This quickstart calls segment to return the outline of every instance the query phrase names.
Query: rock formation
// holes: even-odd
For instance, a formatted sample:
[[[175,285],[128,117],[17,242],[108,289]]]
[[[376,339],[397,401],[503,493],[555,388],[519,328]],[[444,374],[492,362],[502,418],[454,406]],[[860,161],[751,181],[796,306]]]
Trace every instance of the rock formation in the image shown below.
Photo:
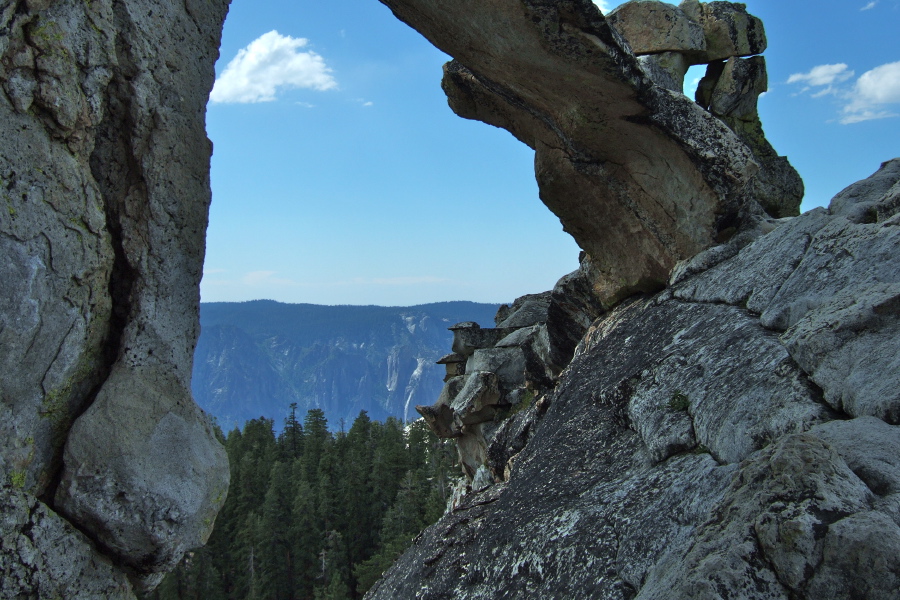
[[[469,492],[457,494],[447,515],[420,537],[366,598],[397,598],[798,599],[896,598],[900,587],[900,196],[900,159],[893,159],[870,178],[841,192],[826,209],[775,221],[680,263],[662,293],[634,296],[593,323],[554,386],[538,389],[530,403],[505,392],[511,406],[485,414],[484,405],[502,407],[492,382],[515,382],[508,364],[489,359],[512,345],[500,341],[493,350],[475,349],[467,365],[464,385],[448,381],[448,393],[423,414],[448,406],[443,418],[451,435],[458,436]],[[519,359],[518,383],[539,369]],[[541,339],[527,328],[517,330],[503,339]],[[520,342],[516,358],[529,346]]]
[[[3,554],[0,563],[3,597],[132,597],[126,574],[140,587],[152,587],[186,550],[204,543],[228,488],[228,463],[205,416],[194,404],[189,391],[192,355],[198,331],[198,303],[208,206],[210,144],[204,133],[204,117],[227,2],[136,0],[14,0],[0,5],[0,187],[5,205],[0,216],[0,348],[0,457]]]
[[[796,213],[803,187],[795,173],[772,152],[768,163],[755,155],[771,148],[762,144],[748,145],[741,139],[761,133],[754,118],[759,85],[743,85],[756,70],[734,69],[730,80],[721,82],[723,119],[677,92],[686,63],[715,62],[761,52],[766,43],[760,22],[746,13],[744,6],[720,1],[705,5],[688,0],[679,9],[660,2],[632,2],[617,10],[618,18],[605,19],[590,0],[508,0],[476,4],[460,0],[381,0],[398,16],[455,59],[445,66],[443,87],[456,114],[504,128],[535,150],[535,170],[542,199],[591,258],[597,277],[593,283],[598,296],[608,307],[635,292],[660,290],[675,264],[751,225],[765,214],[756,197],[762,188],[774,199],[763,203],[779,216]],[[630,5],[639,19],[654,9],[669,11],[650,23],[676,21],[669,33],[641,38],[632,32],[645,29],[642,23],[628,28]],[[662,81],[653,78],[671,63],[680,65]],[[652,53],[649,60],[639,60],[640,53]],[[630,35],[640,52],[629,48]],[[773,164],[791,171],[776,172]]]
[[[372,598],[436,597],[748,598],[896,598],[900,575],[900,269],[900,158],[837,196],[829,207],[794,218],[803,184],[765,140],[754,105],[766,84],[762,25],[738,3],[685,1],[677,7],[651,1],[628,3],[606,19],[589,0],[382,0],[455,60],[446,66],[443,86],[456,113],[506,128],[536,151],[535,166],[542,199],[586,251],[578,271],[561,279],[552,292],[524,297],[500,311],[494,328],[458,325],[442,398],[421,411],[440,435],[457,438],[466,477],[449,514],[422,535],[371,593]],[[0,5],[0,240],[0,547],[0,593],[3,597],[134,598],[134,588],[150,589],[187,550],[205,542],[227,491],[228,469],[223,451],[189,392],[208,204],[210,146],[202,126],[227,0],[11,0]],[[695,103],[679,93],[680,80],[689,64],[709,64]]]
[[[872,177],[841,192],[828,207],[795,217],[803,186],[793,169],[764,140],[755,102],[766,86],[763,26],[738,3],[685,1],[677,7],[652,0],[626,3],[604,19],[588,1],[509,0],[465,7],[451,0],[381,0],[455,60],[445,67],[444,88],[456,113],[506,128],[534,149],[542,198],[586,250],[579,271],[562,279],[552,293],[525,297],[498,313],[495,328],[458,324],[445,389],[433,406],[417,407],[439,436],[456,438],[464,475],[441,521],[427,529],[366,598],[495,598],[701,599],[896,598],[900,587],[900,211],[900,158],[886,163]],[[710,64],[694,105],[678,93],[687,64]],[[678,184],[689,181],[697,188],[679,196]],[[573,355],[560,341],[580,338]]]

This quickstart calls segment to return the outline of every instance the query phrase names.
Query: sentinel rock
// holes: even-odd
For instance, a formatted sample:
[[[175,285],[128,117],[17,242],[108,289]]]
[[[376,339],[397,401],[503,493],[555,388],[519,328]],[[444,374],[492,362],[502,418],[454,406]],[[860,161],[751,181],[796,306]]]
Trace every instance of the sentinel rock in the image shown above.
[[[210,194],[208,172],[211,147],[204,132],[204,113],[227,2],[18,0],[0,7],[0,185],[5,205],[0,216],[0,278],[4,291],[0,304],[0,466],[6,480],[0,504],[12,508],[3,522],[4,555],[0,572],[4,597],[132,597],[126,575],[140,586],[152,586],[187,550],[204,542],[229,484],[226,458],[206,418],[193,403],[189,389],[192,354],[198,331],[198,291]]]

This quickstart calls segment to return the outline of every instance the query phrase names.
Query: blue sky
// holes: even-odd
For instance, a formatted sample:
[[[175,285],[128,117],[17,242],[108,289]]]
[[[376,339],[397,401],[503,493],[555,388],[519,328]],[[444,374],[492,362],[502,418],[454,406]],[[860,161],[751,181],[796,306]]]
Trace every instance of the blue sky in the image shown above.
[[[213,197],[201,294],[203,301],[240,301],[261,298],[308,303],[406,305],[448,300],[507,302],[522,294],[544,291],[577,266],[578,248],[539,198],[533,174],[533,153],[505,131],[454,116],[440,88],[441,66],[448,59],[376,0],[233,0],[225,27],[216,84],[207,114],[208,134],[213,141],[212,178]],[[900,155],[900,0],[748,0],[748,11],[764,19],[768,40],[769,92],[759,100],[765,133],[779,152],[788,156],[807,184],[803,211],[824,204],[843,187],[874,172],[882,161]],[[701,74],[689,72],[688,85]]]

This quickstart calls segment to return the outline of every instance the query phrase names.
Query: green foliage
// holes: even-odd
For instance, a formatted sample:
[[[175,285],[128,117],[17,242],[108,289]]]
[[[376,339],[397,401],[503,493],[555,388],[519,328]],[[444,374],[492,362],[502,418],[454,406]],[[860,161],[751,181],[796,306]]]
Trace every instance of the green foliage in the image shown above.
[[[690,400],[684,393],[676,390],[669,401],[668,404],[669,409],[676,411],[686,411],[690,405]]]
[[[356,600],[363,595],[423,528],[440,518],[446,504],[455,453],[447,442],[436,438],[422,421],[406,427],[394,418],[380,424],[361,412],[347,432],[330,433],[323,411],[315,409],[308,411],[302,425],[297,421],[296,406],[292,406],[281,435],[274,436],[272,420],[258,418],[231,432],[223,438],[232,471],[231,487],[207,547],[189,555],[150,597],[156,600],[210,599],[217,600]]]

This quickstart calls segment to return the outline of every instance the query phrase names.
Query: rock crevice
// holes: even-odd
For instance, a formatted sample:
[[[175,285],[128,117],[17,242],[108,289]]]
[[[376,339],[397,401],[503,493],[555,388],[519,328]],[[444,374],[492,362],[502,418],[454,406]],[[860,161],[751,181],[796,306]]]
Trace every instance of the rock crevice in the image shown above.
[[[5,205],[0,216],[1,278],[5,292],[0,309],[0,435],[0,465],[7,485],[1,497],[14,493],[43,499],[47,522],[66,524],[59,531],[80,531],[77,553],[97,559],[129,574],[136,585],[151,587],[187,550],[204,542],[228,484],[227,462],[206,418],[194,405],[189,390],[191,358],[197,334],[198,290],[209,194],[208,172],[210,147],[204,131],[204,113],[227,2],[184,5],[153,0],[104,1],[35,0],[6,3],[0,13],[0,183]],[[4,596],[65,590],[68,597],[97,597],[97,570],[79,582],[77,570],[66,570],[65,544],[55,551],[53,544],[44,546],[41,566],[23,579],[9,566],[28,558],[12,553],[3,562]],[[106,597],[131,597],[128,583],[111,587]],[[129,522],[110,526],[120,514],[132,515]]]

